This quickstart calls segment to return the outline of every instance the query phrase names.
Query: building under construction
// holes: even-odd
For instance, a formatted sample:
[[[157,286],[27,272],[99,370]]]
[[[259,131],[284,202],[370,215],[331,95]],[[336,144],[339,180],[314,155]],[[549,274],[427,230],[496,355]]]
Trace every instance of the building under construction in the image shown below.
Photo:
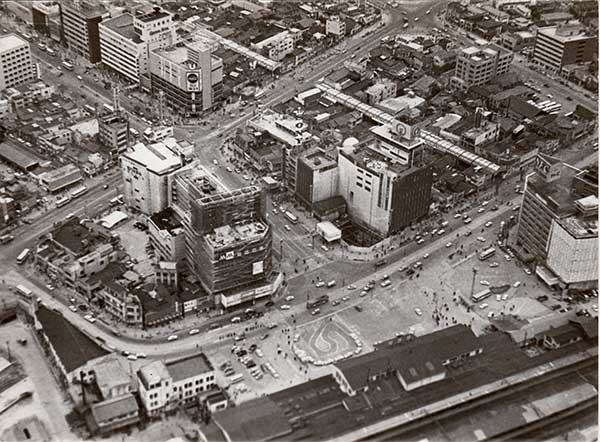
[[[272,274],[272,230],[266,219],[266,193],[255,185],[230,192],[220,193],[192,201],[191,206],[191,227],[189,263],[192,271],[198,276],[203,287],[211,294],[228,296],[266,281]],[[240,299],[235,304],[246,302]]]

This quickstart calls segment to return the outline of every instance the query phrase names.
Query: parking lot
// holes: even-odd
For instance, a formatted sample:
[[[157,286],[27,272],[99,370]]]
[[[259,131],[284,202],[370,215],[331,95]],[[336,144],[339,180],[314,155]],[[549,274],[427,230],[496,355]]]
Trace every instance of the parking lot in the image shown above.
[[[153,273],[153,252],[147,251],[147,245],[149,241],[146,231],[135,226],[140,222],[134,215],[129,215],[129,219],[112,230],[120,236],[121,243],[131,259],[129,266],[139,274],[143,276]],[[125,211],[121,206],[118,210]],[[146,221],[141,224],[146,225]]]

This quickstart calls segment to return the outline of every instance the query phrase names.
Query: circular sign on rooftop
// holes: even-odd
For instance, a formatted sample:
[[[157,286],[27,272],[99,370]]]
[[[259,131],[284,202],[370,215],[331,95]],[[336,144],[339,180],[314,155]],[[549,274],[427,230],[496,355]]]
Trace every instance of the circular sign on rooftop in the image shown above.
[[[197,83],[199,79],[199,77],[197,73],[188,73],[187,75],[187,79],[188,83]]]

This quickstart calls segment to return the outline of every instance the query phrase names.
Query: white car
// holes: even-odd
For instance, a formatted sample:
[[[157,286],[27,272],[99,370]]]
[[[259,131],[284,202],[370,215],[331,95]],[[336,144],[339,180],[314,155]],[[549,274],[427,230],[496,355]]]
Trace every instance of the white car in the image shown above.
[[[422,268],[422,262],[418,261],[420,262],[415,263],[413,267],[416,269],[420,268],[421,266]]]
[[[132,361],[136,361],[138,359],[136,355],[132,354],[131,354],[127,356],[127,359]]]
[[[320,281],[315,284],[316,288],[320,288],[325,286],[325,282],[321,281]]]
[[[511,257],[509,255],[505,255],[505,259],[508,263],[509,262],[511,261]]]
[[[425,240],[421,238],[422,239],[417,240],[417,244],[419,244],[419,245],[424,243],[425,241]]]
[[[437,232],[438,236],[441,236],[445,234],[445,230],[443,229],[441,229]]]
[[[272,209],[273,214],[277,214],[276,215],[279,213],[277,209],[275,208]]]
[[[485,210],[483,207],[479,209],[478,209],[477,213],[483,213]]]
[[[283,310],[289,310],[291,308],[290,305],[284,304],[285,305],[281,305],[280,309]]]
[[[421,316],[423,315],[421,314],[423,314],[421,309],[419,308],[415,308],[414,310],[416,315]]]
[[[483,237],[477,237],[477,240],[481,242],[486,242],[486,239]]]
[[[96,318],[95,318],[90,314],[86,315],[85,314],[84,319],[85,319],[91,323],[92,323],[96,322]]]
[[[350,298],[348,296],[344,296],[343,298],[342,296],[342,301],[345,302],[349,301]]]
[[[446,243],[445,247],[448,248],[452,247],[453,243],[452,245],[452,242],[447,242],[449,243]]]
[[[146,354],[144,353],[139,353],[136,355],[137,357],[138,358],[144,359],[147,358]]]
[[[214,158],[213,163],[214,165],[218,165],[218,161],[215,159]]]
[[[509,294],[505,293],[507,294],[503,294],[501,299],[503,300],[501,301],[505,301],[509,298]]]
[[[491,310],[488,314],[488,318],[493,318],[495,315],[496,314],[492,311]]]
[[[368,292],[366,291],[362,291],[359,296],[362,297],[363,297],[367,296]]]
[[[516,281],[513,285],[514,288],[518,288],[521,284],[521,282],[520,281]]]
[[[198,329],[193,329],[189,331],[189,335],[194,335],[199,333],[201,331]]]
[[[423,255],[424,260],[425,259],[428,259],[430,255],[428,254],[430,253],[427,253]]]
[[[170,335],[167,340],[170,341],[174,341],[178,339],[178,336],[176,335]]]
[[[482,304],[478,307],[483,310],[487,308],[488,306],[487,302]]]
[[[347,288],[347,290],[351,291],[356,289],[356,286],[354,285],[349,285]]]
[[[226,167],[227,172],[231,173],[232,172],[233,172],[232,168],[228,166],[229,167]]]
[[[458,213],[454,215],[454,219],[457,219],[462,218],[462,215],[459,213]]]
[[[49,284],[47,284],[46,287],[49,291],[52,291],[56,288],[53,285]]]
[[[492,226],[493,224],[493,222],[492,221],[488,221],[485,225],[486,228],[488,228]]]
[[[490,282],[486,280],[481,280],[480,283],[481,285],[486,286],[490,286]]]
[[[290,226],[286,224],[285,226],[284,224],[284,227],[286,231],[290,231],[292,230]]]
[[[465,220],[464,218],[464,224],[468,224],[473,220],[469,217],[468,216]]]
[[[499,266],[499,263],[495,262],[491,263],[490,263],[489,267],[491,268],[495,268]]]
[[[525,267],[524,271],[527,275],[531,275],[532,273],[530,269],[526,268]]]
[[[292,295],[287,296],[285,299],[287,302],[294,300],[296,298]]]
[[[501,294],[497,294],[496,297],[496,301],[501,301],[502,297],[502,296]]]
[[[482,202],[482,206],[484,206],[484,207],[488,205],[489,202],[486,200]]]

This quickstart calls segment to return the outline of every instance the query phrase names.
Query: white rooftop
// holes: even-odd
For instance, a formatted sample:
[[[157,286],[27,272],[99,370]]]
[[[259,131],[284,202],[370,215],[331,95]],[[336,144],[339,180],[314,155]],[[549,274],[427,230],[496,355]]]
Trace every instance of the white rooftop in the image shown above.
[[[181,165],[181,161],[178,155],[170,149],[164,144],[164,143],[161,142],[147,145],[139,143],[133,146],[132,150],[124,153],[123,156],[141,164],[149,170],[158,174],[168,172],[177,168]]]
[[[128,218],[128,215],[123,212],[119,211],[115,211],[104,217],[100,221],[101,225],[108,229],[112,229],[114,226]]]
[[[9,51],[20,46],[24,45],[28,45],[28,42],[14,34],[8,34],[0,37],[0,52]]]

